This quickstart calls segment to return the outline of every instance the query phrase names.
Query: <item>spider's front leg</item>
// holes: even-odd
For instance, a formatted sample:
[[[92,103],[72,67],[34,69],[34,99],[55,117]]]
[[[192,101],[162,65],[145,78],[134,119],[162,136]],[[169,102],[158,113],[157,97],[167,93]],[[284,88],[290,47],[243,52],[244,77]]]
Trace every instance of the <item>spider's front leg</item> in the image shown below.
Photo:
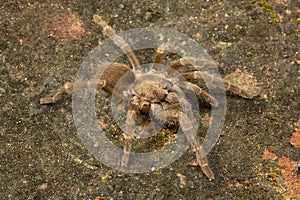
[[[157,50],[154,56],[153,60],[153,64],[152,69],[157,70],[158,70],[160,64],[164,64],[163,63],[165,59],[165,55],[166,57],[167,51],[165,49],[166,46],[164,44],[160,46]]]
[[[184,108],[184,112],[180,111],[180,114],[179,119],[180,125],[188,140],[194,150],[196,154],[196,161],[197,163],[201,168],[203,172],[208,178],[210,181],[214,179],[214,174],[210,167],[209,166],[207,157],[204,154],[203,150],[202,145],[198,136],[197,135],[197,128],[195,122],[195,120],[193,120],[193,116],[192,109],[190,104],[187,100],[182,97],[181,96],[180,102],[181,106],[185,107]]]
[[[103,34],[107,36],[112,39],[115,44],[123,51],[128,58],[131,63],[133,70],[140,68],[140,65],[138,60],[136,56],[129,45],[126,41],[116,34],[115,30],[110,26],[103,20],[102,20],[100,16],[96,15],[94,15],[93,18],[95,23],[101,26],[103,30]]]
[[[151,113],[155,118],[163,120],[167,119],[167,121],[179,121],[182,130],[185,134],[188,141],[190,143],[196,154],[196,162],[201,168],[203,172],[208,178],[210,180],[214,180],[214,174],[210,167],[209,167],[207,158],[204,154],[202,146],[200,140],[197,135],[197,129],[191,108],[190,103],[182,97],[179,98],[175,93],[172,92],[168,94],[165,100],[169,101],[162,104],[151,104]]]

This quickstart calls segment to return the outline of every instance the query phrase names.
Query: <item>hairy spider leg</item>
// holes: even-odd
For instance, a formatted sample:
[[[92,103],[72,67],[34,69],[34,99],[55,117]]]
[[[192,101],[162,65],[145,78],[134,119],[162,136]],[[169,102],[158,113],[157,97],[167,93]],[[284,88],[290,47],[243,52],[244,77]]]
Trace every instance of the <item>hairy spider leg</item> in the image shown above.
[[[158,48],[154,56],[153,61],[152,69],[157,70],[158,70],[160,64],[162,64],[164,62],[166,54],[167,54],[167,51],[162,48],[162,46]]]
[[[124,142],[123,154],[121,162],[121,166],[125,169],[128,165],[130,154],[131,148],[131,144],[132,136],[128,133],[133,133],[134,129],[134,125],[137,117],[137,113],[138,109],[137,105],[133,104],[130,104],[128,110],[126,118],[126,122],[125,129],[123,134],[124,138]]]
[[[181,128],[185,134],[189,142],[194,150],[196,154],[196,161],[197,163],[201,168],[203,172],[208,178],[210,181],[214,179],[214,174],[208,164],[208,162],[207,158],[204,154],[202,146],[200,141],[197,135],[197,129],[194,121],[192,116],[193,116],[192,109],[190,104],[184,97],[180,97],[179,101],[182,106],[186,108],[183,109],[187,112],[180,112],[179,123],[180,121]]]
[[[186,137],[188,142],[189,142],[196,154],[196,162],[201,168],[203,172],[208,178],[210,180],[214,180],[214,174],[209,166],[207,157],[204,154],[202,146],[199,137],[197,137],[197,127],[196,127],[190,103],[183,97],[179,97],[174,93],[172,93],[176,95],[176,98],[172,98],[171,101],[162,105],[158,104],[152,108],[151,106],[151,112],[155,118],[160,119],[163,111],[166,113],[166,117],[168,121],[180,121],[180,126]]]
[[[203,68],[210,69],[216,69],[218,68],[216,63],[212,60],[204,58],[187,57],[183,57],[181,58],[180,58],[171,62],[169,66],[173,69],[176,70],[182,67],[187,65],[191,65],[197,67],[198,71],[200,69],[205,69]]]
[[[75,89],[73,88],[79,89],[94,88],[98,88],[100,89],[106,86],[106,81],[104,80],[91,80],[89,81],[77,81],[73,83],[69,82],[65,84],[60,88],[52,93],[48,96],[40,99],[40,104],[47,104],[54,103],[61,99],[62,98],[64,94],[68,94],[72,92]]]
[[[195,92],[196,96],[200,99],[214,107],[218,107],[219,104],[217,100],[206,91],[202,89],[197,85],[193,83],[185,81],[183,81],[180,85],[183,89],[188,90]]]
[[[102,20],[100,16],[96,15],[94,15],[93,18],[95,23],[101,26],[103,34],[107,36],[112,39],[115,44],[124,52],[131,63],[133,70],[140,68],[140,65],[138,60],[136,56],[129,45],[126,43],[124,39],[117,35],[116,34],[115,30],[110,26],[103,20]]]
[[[97,77],[88,81],[76,81],[72,83],[70,81],[57,90],[52,93],[48,96],[40,99],[40,104],[47,104],[54,103],[61,99],[64,94],[69,94],[75,89],[83,89],[90,88],[101,89],[111,95],[112,94],[118,98],[122,99],[123,95],[121,90],[114,89],[116,84],[122,76],[127,75],[122,79],[124,87],[131,84],[135,79],[134,75],[130,68],[123,64],[119,63],[105,63],[96,67],[95,60],[94,62],[92,58],[92,64],[94,68],[99,70],[94,74],[101,74],[101,78]]]
[[[228,81],[217,77],[205,72],[194,71],[192,72],[181,73],[187,80],[195,80],[204,79],[209,82],[215,85],[221,89],[225,88],[225,90],[228,90],[244,98],[249,99],[253,98],[253,95],[250,94],[245,90],[236,85],[231,83]]]

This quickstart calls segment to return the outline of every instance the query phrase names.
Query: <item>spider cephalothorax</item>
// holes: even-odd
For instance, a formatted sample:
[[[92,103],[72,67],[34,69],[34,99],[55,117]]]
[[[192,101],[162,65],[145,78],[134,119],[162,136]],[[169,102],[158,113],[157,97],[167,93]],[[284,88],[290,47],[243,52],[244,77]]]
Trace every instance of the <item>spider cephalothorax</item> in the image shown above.
[[[100,78],[87,81],[78,81],[74,83],[67,83],[57,91],[47,97],[39,99],[41,104],[53,103],[59,100],[64,93],[72,92],[74,88],[89,88],[89,87],[101,89],[121,100],[117,109],[127,109],[124,132],[124,152],[121,163],[122,167],[126,167],[130,159],[131,143],[132,136],[134,135],[134,128],[138,114],[147,114],[158,120],[167,121],[179,121],[181,128],[185,134],[188,141],[193,148],[196,154],[196,161],[204,173],[210,180],[214,179],[214,175],[208,164],[207,158],[203,154],[202,146],[198,137],[194,133],[195,125],[190,102],[184,93],[191,90],[198,98],[212,106],[218,106],[217,100],[204,90],[190,81],[204,79],[221,88],[228,90],[245,98],[252,98],[252,96],[238,86],[230,83],[205,72],[193,71],[180,73],[176,71],[184,66],[196,64],[200,65],[203,60],[195,58],[183,57],[170,63],[164,70],[160,66],[164,61],[165,56],[168,52],[163,48],[158,48],[153,59],[153,65],[147,70],[142,70],[138,60],[128,44],[120,37],[115,32],[106,22],[102,20],[99,16],[95,15],[93,20],[102,27],[104,35],[109,36],[118,47],[125,53],[131,64],[131,67],[120,63],[108,63],[102,72]],[[95,68],[99,67],[92,59],[92,64]]]
[[[148,80],[144,79],[136,84],[133,91],[133,95],[131,101],[133,101],[138,104],[139,111],[148,112],[151,106],[151,103],[158,103],[164,101],[168,94],[168,89],[166,88],[162,85],[158,85],[157,82],[153,81],[152,77],[147,76],[149,77],[142,77],[145,78],[149,78]]]

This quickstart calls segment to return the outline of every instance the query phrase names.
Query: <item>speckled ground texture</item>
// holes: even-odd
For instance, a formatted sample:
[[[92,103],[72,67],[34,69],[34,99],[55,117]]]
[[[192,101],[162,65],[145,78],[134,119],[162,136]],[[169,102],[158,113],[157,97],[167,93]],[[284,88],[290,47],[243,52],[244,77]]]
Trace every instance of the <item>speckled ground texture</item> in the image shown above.
[[[179,1],[175,3],[168,1],[47,1],[11,1],[3,0],[0,4],[0,117],[0,199],[7,199],[300,199],[300,172],[299,129],[300,125],[299,106],[300,93],[299,22],[299,0],[252,0],[247,1],[235,0],[219,0]],[[100,28],[92,22],[92,17],[95,13],[103,17],[119,32],[138,27],[160,26],[175,30],[187,35],[202,45],[220,66],[220,73],[224,76],[233,72],[237,69],[251,73],[263,85],[259,95],[250,101],[228,93],[226,120],[221,137],[208,157],[211,167],[215,173],[216,179],[211,182],[204,176],[200,168],[192,165],[194,154],[191,149],[176,161],[166,168],[143,174],[122,174],[105,166],[89,154],[80,140],[73,121],[71,96],[66,97],[60,102],[50,105],[40,105],[39,100],[66,82],[74,79],[81,64],[90,51],[97,46],[98,38],[104,39]],[[139,55],[149,57],[153,55]]]

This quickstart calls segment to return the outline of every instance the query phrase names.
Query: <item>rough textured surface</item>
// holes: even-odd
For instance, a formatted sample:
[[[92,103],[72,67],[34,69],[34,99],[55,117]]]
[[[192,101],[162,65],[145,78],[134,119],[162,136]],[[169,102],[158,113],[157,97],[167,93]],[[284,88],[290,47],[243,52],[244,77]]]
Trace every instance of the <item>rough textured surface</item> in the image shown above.
[[[4,199],[269,199],[300,199],[299,184],[299,148],[290,144],[289,140],[300,126],[299,105],[300,94],[299,47],[299,1],[287,0],[264,0],[242,1],[238,0],[212,1],[180,1],[176,4],[165,1],[141,1],[133,3],[132,1],[96,2],[85,3],[81,1],[44,1],[44,3],[32,1],[6,1],[1,2],[0,31],[0,107],[1,120],[0,129],[0,196]],[[85,149],[77,135],[72,116],[71,98],[67,98],[54,105],[40,106],[38,100],[67,81],[73,80],[82,61],[96,45],[101,31],[92,21],[92,16],[96,13],[104,17],[118,32],[137,27],[162,26],[182,32],[200,43],[220,65],[220,72],[224,75],[232,73],[237,69],[251,73],[262,86],[261,96],[250,101],[229,94],[228,99],[226,121],[220,140],[208,157],[216,176],[216,180],[210,183],[198,167],[190,166],[195,154],[190,150],[168,168],[145,174],[119,174],[98,162]]]

